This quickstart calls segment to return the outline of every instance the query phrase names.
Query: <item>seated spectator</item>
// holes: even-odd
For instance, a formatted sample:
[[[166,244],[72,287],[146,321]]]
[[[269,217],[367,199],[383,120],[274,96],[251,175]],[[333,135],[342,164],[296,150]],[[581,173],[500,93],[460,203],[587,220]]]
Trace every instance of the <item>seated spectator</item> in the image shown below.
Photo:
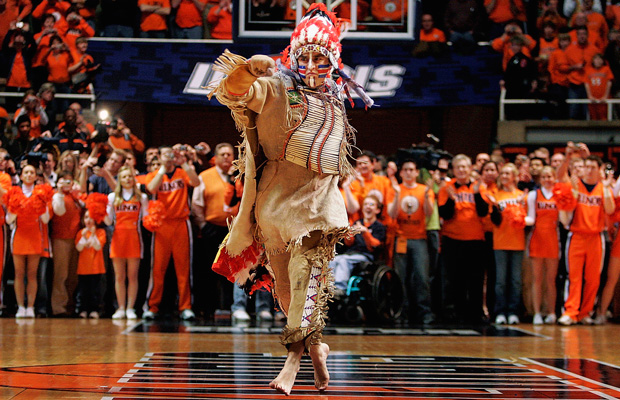
[[[12,24],[16,24],[23,21],[28,17],[32,10],[32,5],[31,0],[22,0],[6,1],[0,1],[0,44],[3,41]]]
[[[168,27],[166,21],[167,16],[170,14],[171,10],[170,0],[138,0],[138,5],[141,12],[140,37],[145,38],[153,38],[162,39],[167,37],[168,33]]]
[[[88,46],[88,39],[84,37],[80,37],[76,39],[76,49],[73,55],[75,63],[69,69],[69,73],[71,74],[72,86],[72,91],[75,93],[90,93],[90,84],[94,81],[94,76],[99,70],[101,64],[95,64],[92,56],[86,53]]]
[[[562,31],[567,25],[567,21],[560,13],[558,9],[558,0],[546,0],[542,6],[541,13],[537,20],[537,27],[539,30],[543,30],[544,24],[550,22],[554,24],[558,30]]]
[[[530,57],[524,54],[524,50],[525,40],[520,36],[514,36],[510,38],[510,52],[515,54],[510,59],[505,70],[504,77],[502,82],[506,90],[506,98],[511,99],[523,99],[532,98],[537,86],[537,67]],[[531,106],[518,104],[506,109],[510,115],[509,119],[531,119],[533,110]]]
[[[386,238],[386,226],[377,219],[381,213],[382,205],[376,196],[370,194],[365,198],[361,209],[363,217],[355,222],[353,228],[357,229],[361,232],[352,237],[345,240],[346,250],[343,254],[339,254],[330,262],[330,266],[334,272],[336,295],[341,296],[345,294],[348,280],[355,265],[364,262],[372,262],[379,255]]]
[[[203,39],[203,21],[202,14],[207,4],[207,0],[172,0],[171,7],[177,9],[174,25],[172,31],[172,37],[179,39]]]
[[[56,27],[60,35],[73,54],[76,50],[76,39],[80,37],[93,37],[95,33],[94,29],[83,19],[79,13],[79,10],[73,6],[67,10],[65,17],[57,22]]]
[[[49,82],[53,83],[57,93],[69,93],[71,80],[69,70],[70,67],[73,63],[73,57],[70,52],[69,47],[65,44],[60,36],[55,35],[50,38],[50,48],[46,56],[44,57],[45,63],[49,72],[48,79]],[[61,103],[61,108],[64,108]]]
[[[484,0],[484,5],[486,9],[488,17],[490,21],[489,35],[489,39],[492,40],[501,36],[507,25],[516,23],[521,28],[516,21],[525,24],[527,19],[524,5],[522,0]]]
[[[585,87],[588,98],[592,103],[588,105],[590,120],[607,120],[607,108],[606,100],[610,98],[611,87],[614,77],[602,54],[598,53],[592,59],[591,63],[586,67],[585,74]]]
[[[112,0],[101,0],[100,5],[101,11],[98,20],[102,27],[102,36],[107,37],[119,37],[130,38],[134,37],[135,21],[139,11],[137,4],[137,0],[126,0],[122,1]]]
[[[32,12],[32,17],[36,19],[40,19],[47,14],[53,14],[57,22],[59,20],[66,14],[66,11],[72,6],[68,1],[60,0],[42,0],[38,5]]]
[[[17,126],[17,122],[20,117],[25,115],[31,120],[30,131],[30,136],[33,138],[37,138],[41,136],[42,132],[42,127],[47,126],[49,119],[42,106],[39,98],[35,94],[33,90],[27,90],[23,98],[22,105],[14,114],[14,120]]]
[[[481,6],[477,0],[449,0],[446,6],[446,10],[444,16],[444,26],[449,35],[448,39],[452,44],[455,51],[467,53],[472,52],[477,44],[475,36],[479,28],[480,21],[483,14]]]
[[[232,5],[230,0],[220,0],[218,5],[210,8],[207,18],[207,21],[210,26],[210,34],[213,39],[225,39],[229,40],[232,39]]]
[[[585,81],[585,67],[590,64],[592,59],[595,54],[599,53],[598,49],[588,41],[588,29],[585,27],[577,27],[577,43],[569,45],[565,51],[569,65],[570,70],[568,78],[569,80],[568,99],[583,99],[587,98],[586,90],[584,85]],[[574,119],[585,119],[586,113],[586,107],[582,104],[569,104],[569,118]]]
[[[530,35],[523,35],[523,31],[516,22],[512,22],[505,26],[505,31],[503,35],[497,38],[492,41],[492,47],[495,51],[503,53],[502,66],[503,71],[505,71],[509,60],[516,54],[514,50],[520,46],[518,46],[511,44],[511,38],[517,36],[521,37],[523,43],[520,47],[520,51],[527,57],[531,57],[531,52],[536,46],[536,42]]]
[[[433,55],[436,56],[440,55],[446,49],[445,44],[446,40],[444,32],[434,27],[433,18],[431,14],[424,14],[422,17],[422,28],[420,31],[419,43],[415,47],[412,54],[416,57],[424,57]]]

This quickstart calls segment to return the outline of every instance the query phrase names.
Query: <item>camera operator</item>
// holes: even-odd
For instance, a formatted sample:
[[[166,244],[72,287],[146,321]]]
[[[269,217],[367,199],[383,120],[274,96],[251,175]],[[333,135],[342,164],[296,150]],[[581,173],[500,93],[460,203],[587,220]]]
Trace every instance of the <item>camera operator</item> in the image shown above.
[[[31,124],[30,137],[37,138],[42,135],[42,128],[48,125],[49,121],[48,116],[43,107],[40,100],[33,90],[27,90],[24,96],[21,108],[17,110],[14,116],[15,123],[20,116],[25,115],[30,118]]]
[[[113,149],[129,150],[135,154],[140,154],[145,151],[145,146],[144,142],[131,132],[130,128],[125,123],[123,119],[118,117],[115,119],[116,123],[112,122],[108,131],[109,136],[108,143]]]

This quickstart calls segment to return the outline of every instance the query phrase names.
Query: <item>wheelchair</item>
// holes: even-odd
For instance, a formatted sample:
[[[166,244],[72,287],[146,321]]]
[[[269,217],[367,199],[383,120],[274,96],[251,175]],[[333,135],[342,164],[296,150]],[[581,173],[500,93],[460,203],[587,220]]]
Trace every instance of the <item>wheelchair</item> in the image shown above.
[[[404,297],[402,287],[401,280],[396,272],[388,266],[369,262],[365,262],[355,266],[348,281],[345,295],[335,298],[330,310],[330,320],[336,322],[359,323],[364,322],[392,324],[401,316]]]

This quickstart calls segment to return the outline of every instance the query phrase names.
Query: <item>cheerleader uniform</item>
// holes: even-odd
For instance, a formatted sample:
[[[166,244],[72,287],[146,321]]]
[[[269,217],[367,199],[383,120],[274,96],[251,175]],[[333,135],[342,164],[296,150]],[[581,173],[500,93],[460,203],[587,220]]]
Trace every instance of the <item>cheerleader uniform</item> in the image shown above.
[[[534,223],[528,244],[529,256],[535,258],[542,258],[559,259],[560,254],[558,224],[558,210],[551,191],[544,188],[540,188],[533,191],[528,194],[528,217],[534,220]]]
[[[140,227],[139,223],[148,206],[148,200],[146,195],[142,194],[139,201],[135,199],[133,190],[122,189],[121,195],[123,199],[122,203],[118,205],[114,205],[116,194],[110,192],[107,212],[110,219],[110,223],[114,223],[114,230],[111,241],[110,248],[110,258],[142,258],[143,254],[143,248]]]
[[[44,225],[48,223],[50,218],[49,209],[43,215],[35,215],[31,214],[18,216],[9,212],[6,217],[6,222],[12,225],[11,244],[11,250],[13,255],[43,255],[44,251],[49,252],[49,242],[46,238],[47,230],[44,231]],[[26,197],[31,197],[34,187],[34,185],[30,187],[23,186],[22,191]]]

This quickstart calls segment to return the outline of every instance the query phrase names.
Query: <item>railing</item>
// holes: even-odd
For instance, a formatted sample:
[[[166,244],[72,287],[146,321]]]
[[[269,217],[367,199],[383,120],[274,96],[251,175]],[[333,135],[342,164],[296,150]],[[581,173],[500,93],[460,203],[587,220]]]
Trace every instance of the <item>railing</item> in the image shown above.
[[[54,97],[60,99],[82,100],[86,100],[90,101],[90,110],[94,112],[96,107],[96,103],[97,97],[91,84],[90,88],[91,94],[84,94],[62,93],[56,93]],[[17,97],[22,98],[25,94],[22,92],[0,92],[0,98],[5,97]],[[8,112],[12,112],[12,110],[7,110]]]
[[[503,87],[500,94],[499,111],[499,121],[505,121],[505,105],[516,104],[547,104],[548,101],[541,99],[506,99],[506,91]],[[613,105],[620,104],[620,99],[607,99],[603,102],[607,105],[607,120],[609,121],[613,120]],[[567,99],[564,101],[568,104],[592,104],[592,101],[588,99]]]

